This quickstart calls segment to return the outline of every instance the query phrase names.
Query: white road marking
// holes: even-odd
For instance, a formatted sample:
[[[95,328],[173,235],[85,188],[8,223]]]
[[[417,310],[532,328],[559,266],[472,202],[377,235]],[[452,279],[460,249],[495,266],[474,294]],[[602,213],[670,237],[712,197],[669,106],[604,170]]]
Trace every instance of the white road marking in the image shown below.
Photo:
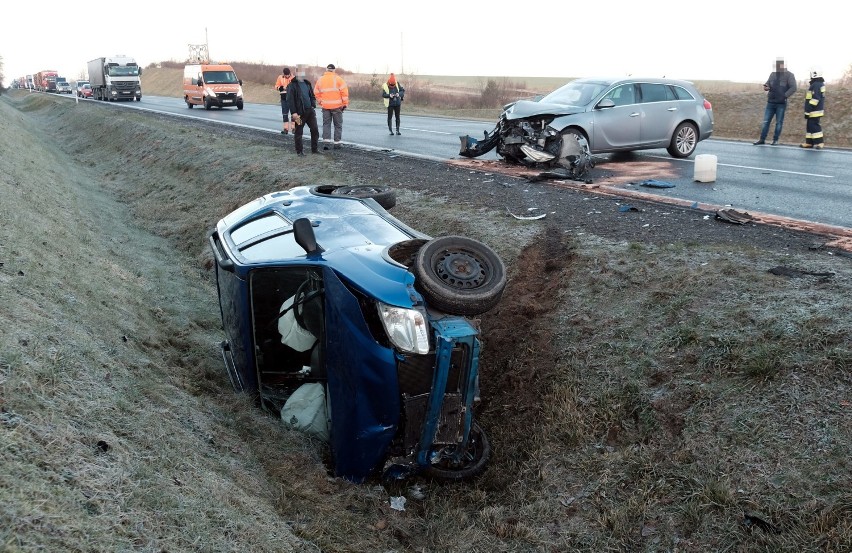
[[[456,133],[454,133],[439,131],[420,129],[408,127],[401,127],[401,129],[406,130],[429,133],[447,135],[453,135]]]
[[[730,164],[718,163],[717,166],[722,166],[754,170],[765,172],[790,174],[795,175],[824,178],[835,178],[835,176],[831,175],[818,174],[794,171],[748,166]],[[694,163],[694,160],[673,158],[664,156],[658,156],[650,155],[648,157]]]

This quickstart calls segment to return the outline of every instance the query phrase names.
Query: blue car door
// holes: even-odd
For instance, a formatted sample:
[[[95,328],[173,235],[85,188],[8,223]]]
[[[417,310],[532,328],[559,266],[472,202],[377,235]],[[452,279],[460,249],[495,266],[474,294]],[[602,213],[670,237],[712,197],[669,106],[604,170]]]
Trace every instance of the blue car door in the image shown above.
[[[325,363],[327,371],[332,452],[336,475],[358,482],[362,481],[374,470],[380,467],[391,441],[397,432],[400,421],[400,398],[394,351],[378,343],[371,332],[362,311],[362,305],[369,309],[376,306],[369,300],[360,300],[344,284],[333,270],[326,267],[323,274],[325,302]]]

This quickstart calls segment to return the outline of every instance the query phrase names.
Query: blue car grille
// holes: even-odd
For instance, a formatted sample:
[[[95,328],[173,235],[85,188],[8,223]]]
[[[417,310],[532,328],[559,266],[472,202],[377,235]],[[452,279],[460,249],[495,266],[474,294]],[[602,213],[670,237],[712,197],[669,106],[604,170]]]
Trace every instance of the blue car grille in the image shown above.
[[[398,363],[397,369],[400,389],[400,393],[410,396],[415,396],[431,392],[436,357],[433,355],[407,355],[404,360]],[[445,393],[453,393],[458,391],[463,387],[461,367],[465,367],[467,362],[465,348],[455,347],[451,356],[451,363]]]

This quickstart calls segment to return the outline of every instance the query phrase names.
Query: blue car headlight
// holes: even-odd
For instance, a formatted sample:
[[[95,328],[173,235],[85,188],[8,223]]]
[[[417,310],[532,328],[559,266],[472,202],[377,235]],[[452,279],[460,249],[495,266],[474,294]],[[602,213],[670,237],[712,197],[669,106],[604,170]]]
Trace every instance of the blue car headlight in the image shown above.
[[[392,344],[402,351],[420,354],[429,354],[429,329],[425,316],[420,311],[387,305],[382,303],[378,303],[378,310],[385,330]]]

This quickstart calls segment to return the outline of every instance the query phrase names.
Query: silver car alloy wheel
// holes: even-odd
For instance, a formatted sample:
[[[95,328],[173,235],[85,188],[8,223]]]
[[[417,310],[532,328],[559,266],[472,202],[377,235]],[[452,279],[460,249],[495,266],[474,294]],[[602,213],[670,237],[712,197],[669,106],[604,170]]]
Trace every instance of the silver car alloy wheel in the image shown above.
[[[690,125],[684,125],[679,131],[676,137],[676,147],[678,151],[685,155],[687,155],[695,149],[697,142],[697,136],[694,128]]]

